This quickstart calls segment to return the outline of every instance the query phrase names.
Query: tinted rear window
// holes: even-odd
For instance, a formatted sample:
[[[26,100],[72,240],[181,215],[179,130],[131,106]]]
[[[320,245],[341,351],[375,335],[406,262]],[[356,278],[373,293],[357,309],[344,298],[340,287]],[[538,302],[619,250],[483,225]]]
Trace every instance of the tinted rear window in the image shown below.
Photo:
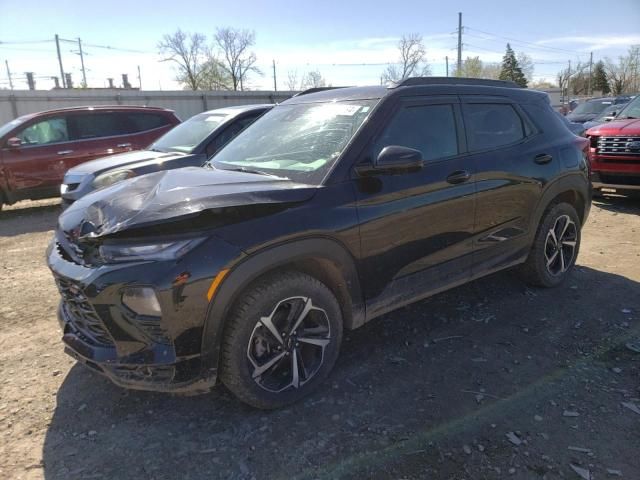
[[[466,104],[464,110],[464,117],[469,147],[472,151],[496,148],[517,142],[525,137],[522,120],[511,104]]]
[[[72,115],[68,117],[69,128],[71,138],[75,140],[80,140],[121,135],[131,133],[128,124],[128,120],[125,115],[113,113],[98,113],[94,114],[86,114]]]

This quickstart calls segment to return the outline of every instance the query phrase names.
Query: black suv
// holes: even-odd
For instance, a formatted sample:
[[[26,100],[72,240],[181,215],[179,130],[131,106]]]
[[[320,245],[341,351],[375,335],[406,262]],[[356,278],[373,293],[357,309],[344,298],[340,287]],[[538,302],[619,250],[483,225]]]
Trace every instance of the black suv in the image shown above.
[[[261,408],[275,408],[302,398],[327,377],[338,355],[344,329],[353,329],[389,311],[444,290],[516,264],[530,283],[550,287],[562,282],[573,267],[580,245],[581,228],[590,210],[591,194],[586,158],[587,140],[573,135],[551,107],[546,94],[518,88],[510,82],[415,77],[391,87],[340,88],[296,96],[272,109],[236,137],[204,166],[146,174],[84,196],[61,215],[55,237],[46,254],[62,297],[59,314],[67,352],[121,386],[164,391],[206,391],[219,379],[243,401]]]

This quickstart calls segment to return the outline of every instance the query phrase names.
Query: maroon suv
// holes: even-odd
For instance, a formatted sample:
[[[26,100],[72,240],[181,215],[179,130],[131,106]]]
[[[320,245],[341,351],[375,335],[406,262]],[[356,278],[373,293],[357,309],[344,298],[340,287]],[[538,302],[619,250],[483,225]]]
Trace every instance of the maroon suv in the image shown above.
[[[59,195],[59,189],[65,172],[76,165],[96,158],[146,147],[180,122],[173,111],[160,108],[129,106],[97,106],[67,108],[25,115],[0,127],[0,206],[25,199],[40,199]]]

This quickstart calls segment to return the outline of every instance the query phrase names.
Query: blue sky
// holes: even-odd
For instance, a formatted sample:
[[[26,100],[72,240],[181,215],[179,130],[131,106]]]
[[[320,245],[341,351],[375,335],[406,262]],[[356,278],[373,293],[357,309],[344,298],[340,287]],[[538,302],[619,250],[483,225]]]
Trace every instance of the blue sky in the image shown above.
[[[266,2],[247,0],[235,3],[206,0],[160,1],[133,0],[37,2],[36,6],[13,0],[0,0],[0,61],[8,60],[18,87],[24,88],[24,71],[35,71],[40,88],[52,86],[48,76],[60,74],[52,41],[40,43],[6,43],[51,40],[55,33],[66,39],[82,38],[87,54],[85,59],[90,86],[104,86],[107,77],[113,77],[118,84],[120,73],[128,73],[133,85],[137,84],[136,66],[141,65],[144,89],[176,88],[170,64],[159,62],[156,46],[161,36],[179,27],[186,31],[198,31],[211,37],[217,25],[255,30],[257,43],[254,49],[264,75],[251,77],[251,88],[272,88],[271,61],[275,58],[280,89],[284,89],[288,72],[296,72],[299,78],[308,70],[318,70],[334,85],[378,83],[384,64],[396,60],[395,45],[402,34],[415,32],[423,35],[432,74],[444,75],[446,54],[451,64],[455,62],[457,12],[462,10],[465,29],[463,57],[479,55],[486,62],[499,62],[509,38],[514,49],[529,54],[536,61],[535,78],[552,78],[568,62],[587,61],[592,50],[596,59],[623,54],[631,44],[640,44],[640,0],[615,0],[613,12],[607,12],[602,1],[558,1],[538,0],[534,2],[493,1],[445,1],[407,0],[400,2],[330,0],[311,2],[282,0]],[[77,84],[81,79],[79,58],[74,45],[62,42],[64,69],[71,72]],[[5,71],[0,68],[0,87],[7,87]],[[110,50],[89,45],[109,46],[138,51]]]

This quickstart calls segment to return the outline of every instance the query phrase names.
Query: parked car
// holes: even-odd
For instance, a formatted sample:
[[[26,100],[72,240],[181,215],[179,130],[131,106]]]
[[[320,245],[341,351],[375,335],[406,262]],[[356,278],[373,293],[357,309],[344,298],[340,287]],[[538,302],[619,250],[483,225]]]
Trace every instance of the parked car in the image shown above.
[[[558,116],[570,131],[575,135],[580,136],[584,136],[586,130],[583,124],[569,121],[565,116],[558,112],[556,112]]]
[[[624,194],[640,194],[640,96],[637,96],[621,110],[613,121],[590,128],[586,133],[590,141],[590,151],[589,155],[592,173],[592,181],[594,189],[601,193],[606,191]]]
[[[62,297],[58,312],[66,351],[121,386],[143,389],[190,392],[209,390],[219,378],[239,399],[259,408],[275,408],[295,401],[312,391],[327,377],[338,356],[343,333],[389,311],[504,268],[519,265],[525,279],[535,285],[553,287],[564,281],[574,266],[591,201],[586,154],[588,141],[571,133],[554,112],[545,93],[519,88],[511,82],[456,78],[411,78],[393,86],[341,88],[294,97],[275,107],[242,132],[203,167],[182,168],[133,178],[84,196],[63,212],[46,256]]]
[[[190,166],[201,166],[231,139],[266,111],[274,106],[270,104],[248,105],[217,109],[198,114],[169,131],[144,150],[133,151],[94,160],[72,168],[65,174],[61,190],[64,207],[68,206],[79,198],[98,188],[102,188],[131,177],[162,170],[166,170]]]
[[[177,116],[170,110],[160,108],[129,106],[97,106],[56,109],[22,116],[0,127],[0,206],[25,199],[37,199],[58,196],[64,173],[70,168],[96,158],[146,147],[180,122]]]
[[[597,116],[604,110],[612,105],[628,103],[629,99],[627,96],[621,96],[617,97],[607,97],[590,99],[577,105],[575,109],[567,115],[569,121],[577,123],[582,123],[593,120]]]
[[[621,104],[615,104],[611,105],[604,110],[599,114],[592,120],[588,121],[583,124],[585,131],[597,125],[607,122],[612,121],[617,115],[626,105],[626,103]]]

